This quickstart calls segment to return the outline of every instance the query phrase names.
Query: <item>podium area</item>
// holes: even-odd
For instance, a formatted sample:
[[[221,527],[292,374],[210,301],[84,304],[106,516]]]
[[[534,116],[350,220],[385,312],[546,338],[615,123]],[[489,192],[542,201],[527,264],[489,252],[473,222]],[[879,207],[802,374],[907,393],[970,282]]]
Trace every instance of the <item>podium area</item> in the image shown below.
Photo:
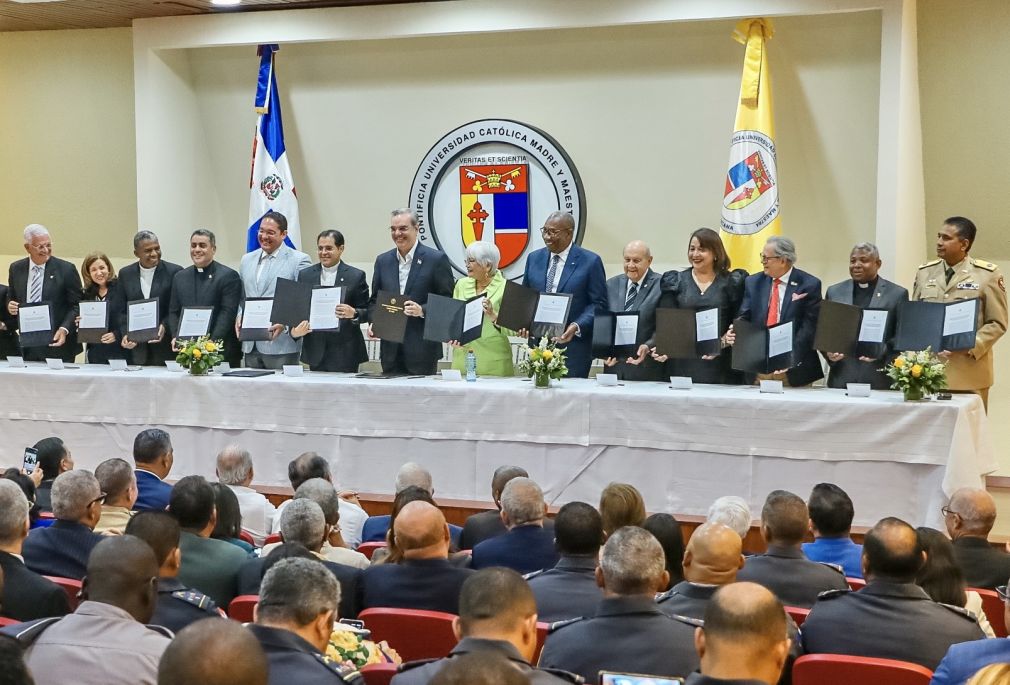
[[[610,481],[629,481],[643,493],[648,510],[702,516],[716,496],[742,495],[757,512],[768,491],[785,488],[805,497],[815,482],[836,482],[854,497],[857,526],[869,526],[883,516],[899,516],[914,524],[941,527],[940,507],[957,487],[984,485],[984,476],[997,468],[986,417],[978,396],[956,394],[952,400],[905,403],[897,392],[873,392],[870,398],[849,398],[844,391],[824,388],[788,389],[782,394],[761,394],[756,387],[696,386],[690,390],[674,390],[661,383],[632,383],[606,388],[591,380],[567,379],[544,391],[519,378],[483,378],[474,383],[445,381],[434,377],[380,379],[307,372],[301,377],[195,377],[154,367],[130,372],[86,365],[54,372],[40,365],[17,370],[0,365],[0,388],[6,400],[0,410],[0,465],[20,465],[23,447],[54,433],[68,442],[77,466],[90,469],[109,457],[130,458],[134,435],[146,427],[162,427],[171,433],[176,455],[171,479],[195,473],[214,479],[216,452],[233,442],[252,451],[257,486],[287,486],[287,462],[304,451],[315,451],[329,459],[339,486],[371,493],[391,493],[396,469],[406,461],[417,461],[432,471],[436,498],[488,500],[492,470],[503,464],[523,465],[542,486],[552,507],[577,499],[594,503]]]

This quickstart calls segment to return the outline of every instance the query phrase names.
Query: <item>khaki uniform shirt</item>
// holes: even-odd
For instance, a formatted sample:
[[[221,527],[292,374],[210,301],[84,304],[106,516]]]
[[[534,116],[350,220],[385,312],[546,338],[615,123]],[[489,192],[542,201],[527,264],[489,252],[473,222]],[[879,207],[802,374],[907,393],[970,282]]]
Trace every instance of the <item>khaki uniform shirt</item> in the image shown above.
[[[94,528],[94,532],[105,534],[122,534],[133,515],[132,511],[124,507],[106,505],[102,505],[102,510],[101,517],[98,523]]]
[[[971,350],[954,352],[947,363],[947,377],[948,387],[953,390],[977,390],[991,387],[994,380],[992,346],[1008,329],[1008,307],[1004,279],[997,265],[969,257],[953,267],[955,272],[948,284],[945,275],[946,263],[941,259],[931,261],[919,267],[914,284],[911,300],[947,303],[970,299],[980,299],[975,345]]]

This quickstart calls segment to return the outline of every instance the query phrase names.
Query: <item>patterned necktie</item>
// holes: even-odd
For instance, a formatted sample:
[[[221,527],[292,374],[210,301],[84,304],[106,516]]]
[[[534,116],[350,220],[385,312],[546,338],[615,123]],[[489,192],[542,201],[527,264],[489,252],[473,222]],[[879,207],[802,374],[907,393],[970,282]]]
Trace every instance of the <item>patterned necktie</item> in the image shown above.
[[[554,281],[560,260],[560,255],[555,254],[552,257],[551,263],[547,273],[546,283],[547,287],[547,292],[551,293],[556,292]]]
[[[628,292],[624,308],[626,312],[631,309],[634,304],[638,294],[640,285],[637,283],[632,283],[630,288]]]
[[[769,301],[767,318],[766,322],[766,326],[770,327],[779,323],[779,287],[781,283],[781,278],[774,279]]]
[[[32,270],[32,277],[29,292],[29,303],[36,303],[41,300],[41,296],[43,280],[43,268],[37,265],[33,265]]]

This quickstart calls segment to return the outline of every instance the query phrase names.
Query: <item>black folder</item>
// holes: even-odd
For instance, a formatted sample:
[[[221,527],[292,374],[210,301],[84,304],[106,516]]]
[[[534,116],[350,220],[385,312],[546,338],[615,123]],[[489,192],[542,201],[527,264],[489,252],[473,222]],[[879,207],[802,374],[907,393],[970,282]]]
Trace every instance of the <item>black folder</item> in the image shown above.
[[[373,334],[384,341],[399,343],[403,343],[407,322],[407,317],[404,311],[404,303],[408,298],[404,295],[386,291],[378,291],[375,307],[371,314],[371,322]]]
[[[77,340],[82,343],[95,344],[101,343],[102,336],[109,332],[109,321],[110,315],[108,302],[105,302],[104,313],[104,318],[105,322],[103,327],[99,328],[78,328]]]
[[[967,300],[975,305],[972,319],[973,325],[969,332],[944,336],[943,331],[947,308],[953,305],[964,304],[964,300],[952,303],[912,301],[902,303],[899,308],[898,324],[894,342],[894,349],[902,351],[922,351],[928,347],[935,353],[945,350],[951,351],[972,349],[975,345],[979,299]]]
[[[637,341],[631,344],[623,345],[615,345],[615,339],[618,317],[631,317],[639,320],[636,326],[640,323],[640,314],[637,310],[629,312],[605,312],[597,313],[594,318],[592,345],[592,353],[595,358],[606,359],[611,357],[624,358],[636,356],[638,345]]]
[[[676,359],[690,359],[705,356],[718,356],[721,352],[721,342],[719,338],[703,341],[697,341],[697,310],[691,309],[664,308],[656,308],[656,326],[655,341],[656,353]]]
[[[536,339],[558,337],[563,334],[568,323],[573,295],[566,293],[538,293],[537,307],[539,307],[540,298],[544,296],[566,298],[565,313],[563,319],[564,323],[553,323],[539,322],[535,320],[536,315],[534,310],[533,321],[530,326],[530,335]]]
[[[240,332],[239,339],[241,342],[252,341],[268,341],[270,338],[270,328],[257,329],[240,327],[239,332]],[[270,300],[274,298],[246,298],[246,302]],[[273,323],[273,317],[274,311],[271,307],[271,320]]]
[[[52,343],[56,327],[56,323],[53,318],[53,313],[51,303],[36,303],[34,304],[22,304],[19,309],[28,309],[36,307],[48,307],[50,318],[50,329],[31,332],[27,333],[21,332],[20,318],[21,314],[19,312],[19,343],[22,348],[27,347],[34,347],[47,346]]]
[[[466,306],[470,303],[485,298],[484,294],[478,295],[465,301],[430,293],[425,306],[424,330],[423,339],[438,342],[446,342],[454,340],[464,345],[469,343],[481,336],[483,324],[483,311],[479,324],[467,330],[463,330]]]
[[[866,310],[854,305],[824,300],[821,304],[814,341],[814,349],[824,352],[835,352],[856,357],[864,356],[876,359],[881,357],[886,353],[888,340],[893,336],[894,317],[892,312],[887,312],[887,320],[884,333],[884,343],[858,341],[865,311],[887,311],[870,308]]]
[[[312,284],[278,277],[276,281],[273,305],[270,318],[272,323],[281,324],[292,328],[309,319],[311,303]]]
[[[503,292],[502,302],[499,309],[497,322],[499,326],[515,331],[522,329],[530,330],[540,294],[537,290],[520,285],[510,281],[506,281]]]
[[[160,322],[160,303],[159,298],[148,298],[150,299],[135,300],[127,303],[126,326],[126,335],[131,341],[139,343],[149,342],[158,338],[159,328],[159,324],[153,328],[133,330],[129,330],[129,314],[130,308],[135,305],[155,303],[155,318],[156,322]]]
[[[734,321],[735,342],[732,349],[732,368],[743,372],[767,374],[782,369],[789,369],[792,365],[792,351],[769,358],[769,329],[744,319],[738,319]]]

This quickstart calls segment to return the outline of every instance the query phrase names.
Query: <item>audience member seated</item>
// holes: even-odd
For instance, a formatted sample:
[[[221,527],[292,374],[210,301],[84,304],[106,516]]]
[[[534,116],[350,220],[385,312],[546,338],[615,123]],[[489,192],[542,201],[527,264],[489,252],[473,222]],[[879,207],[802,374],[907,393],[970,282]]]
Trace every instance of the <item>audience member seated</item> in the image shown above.
[[[12,481],[0,478],[0,571],[3,577],[2,590],[0,594],[0,616],[21,621],[27,621],[39,618],[65,615],[69,610],[66,594],[61,588],[51,581],[28,569],[21,557],[22,545],[29,531],[29,505],[21,489]]]
[[[255,547],[247,541],[240,538],[243,528],[243,520],[238,499],[229,487],[220,483],[211,483],[215,498],[216,521],[214,529],[211,533],[210,538],[230,543],[238,547],[250,557],[255,555]]]
[[[622,483],[611,483],[602,491],[599,510],[602,518],[604,535],[608,537],[616,530],[625,526],[640,526],[645,522],[646,514],[644,500],[638,490],[633,485]]]
[[[402,508],[412,501],[423,501],[437,507],[436,503],[427,490],[416,486],[408,486],[394,495],[391,509],[390,522],[390,528],[386,536],[386,546],[374,550],[370,562],[373,565],[387,563],[400,563],[403,559],[402,551],[397,545],[393,533],[395,522]],[[467,557],[457,563],[469,567],[469,555],[449,555],[450,563],[462,556]]]
[[[786,636],[787,624],[783,606],[768,589],[753,583],[739,582],[720,588],[714,595],[705,612],[704,625],[696,630],[695,645],[701,661],[700,671],[690,675],[684,685],[773,685],[779,681],[790,651],[790,641]]]
[[[121,534],[130,520],[138,494],[136,477],[133,469],[128,462],[119,458],[112,458],[101,463],[95,470],[95,476],[98,481],[101,492],[105,493],[105,500],[101,507],[101,517],[94,529],[96,533],[111,534]]]
[[[321,478],[331,483],[340,498],[340,532],[345,544],[351,548],[355,548],[362,542],[362,528],[368,515],[360,505],[355,492],[342,490],[337,483],[333,483],[328,462],[316,452],[307,452],[300,455],[288,464],[288,476],[293,491],[297,491],[303,483],[310,479]],[[290,500],[286,500],[278,507],[273,519],[271,532],[276,533],[279,529],[279,513]]]
[[[36,480],[40,481],[42,472],[39,468],[31,475],[22,472],[16,468],[12,467],[3,472],[0,478],[9,480],[19,486],[26,498],[30,506],[29,513],[29,519],[32,528],[38,527],[40,518],[40,510],[36,501]]]
[[[876,524],[864,537],[863,568],[867,586],[857,592],[833,591],[822,594],[808,616],[802,629],[803,647],[807,653],[827,653],[893,659],[916,663],[932,670],[936,668],[951,644],[984,638],[984,634],[973,616],[962,608],[935,603],[914,581],[926,558],[915,529],[897,518],[885,518]]]
[[[744,558],[741,551],[742,539],[736,532],[724,524],[709,522],[698,527],[689,539],[683,558],[683,573],[685,579],[657,598],[661,610],[668,615],[679,615],[701,620],[712,597],[719,587],[735,582],[739,571],[744,567]]]
[[[453,659],[431,680],[431,685],[528,685],[531,681],[505,657],[494,654],[473,653]]]
[[[560,557],[558,563],[551,569],[530,573],[526,578],[535,598],[537,611],[540,621],[551,623],[558,621],[593,615],[603,595],[596,581],[596,573],[599,551],[603,541],[602,518],[595,508],[585,502],[571,502],[562,506],[555,518],[554,536],[555,548]]]
[[[940,531],[926,527],[918,527],[917,532],[927,559],[916,577],[916,582],[935,602],[962,607],[974,614],[987,638],[994,638],[995,634],[983,610],[981,596],[975,590],[967,590],[963,574],[955,561],[952,543]]]
[[[185,585],[196,589],[209,596],[219,607],[226,607],[237,594],[237,578],[239,569],[249,557],[242,549],[225,541],[213,539],[209,536],[216,526],[215,494],[210,484],[202,476],[186,476],[178,481],[172,489],[169,504],[169,511],[176,519],[182,529],[180,539],[181,563],[178,578]]]
[[[1001,639],[979,640],[952,645],[935,671],[931,685],[963,685],[980,669],[990,664],[1010,662],[1010,639]],[[997,591],[1004,604],[1004,620],[1010,626],[1010,598],[1006,594],[1006,586],[1002,584]]]
[[[541,667],[558,668],[578,674],[590,682],[596,682],[600,670],[649,674],[654,676],[685,677],[697,668],[699,661],[694,648],[694,629],[701,621],[664,615],[653,601],[656,591],[668,582],[662,549],[656,538],[642,528],[626,527],[614,532],[603,546],[597,578],[605,593],[594,616],[556,624],[548,635],[539,663]]]
[[[23,650],[17,640],[7,635],[0,635],[0,685],[36,685],[24,661]]]
[[[654,535],[663,547],[667,570],[670,575],[669,586],[663,589],[664,593],[678,583],[684,580],[683,571],[683,561],[685,546],[682,530],[680,524],[672,515],[664,513],[656,513],[647,517],[642,527]]]
[[[281,560],[267,571],[261,585],[259,602],[254,611],[256,624],[249,627],[264,651],[268,662],[269,685],[310,685],[341,682],[363,685],[363,680],[354,667],[324,657],[334,624],[338,616],[337,609],[340,599],[340,585],[334,576],[318,561],[293,558]]]
[[[804,557],[801,548],[802,542],[808,528],[809,517],[806,503],[795,494],[777,489],[768,495],[761,513],[761,534],[767,545],[767,552],[746,558],[745,567],[737,575],[738,580],[755,582],[769,589],[787,606],[806,608],[812,607],[821,592],[829,590],[843,590],[849,588],[844,575],[840,567],[810,561]]]
[[[482,570],[471,576],[462,586],[459,604],[460,615],[453,621],[453,631],[459,641],[446,658],[408,663],[403,666],[400,673],[393,678],[392,685],[426,685],[447,665],[467,654],[478,654],[484,657],[499,655],[507,659],[534,684],[542,685],[578,682],[570,673],[565,679],[530,666],[534,657],[537,643],[537,608],[533,595],[521,576],[511,569],[493,568]]]
[[[133,456],[135,463],[138,494],[134,509],[139,511],[148,510],[163,510],[167,508],[172,489],[172,485],[164,481],[170,472],[174,461],[174,452],[168,432],[160,429],[148,429],[141,431],[134,439]]]
[[[842,567],[846,577],[862,578],[861,558],[862,554],[862,545],[853,542],[850,536],[852,522],[854,515],[854,508],[851,500],[846,492],[836,485],[829,483],[820,483],[815,485],[808,500],[809,519],[809,528],[815,539],[814,543],[804,543],[802,547],[803,553],[812,561],[834,564]]]
[[[235,621],[220,620],[199,622],[180,631],[161,657],[158,672],[158,685],[268,685],[268,665],[262,648],[249,629]]]
[[[502,520],[508,530],[506,534],[486,540],[473,549],[471,566],[476,569],[498,566],[510,568],[522,573],[551,568],[558,562],[558,554],[554,546],[554,535],[543,527],[547,509],[541,488],[529,478],[519,477],[509,481],[502,492]]]
[[[1006,685],[1010,680],[1010,664],[1002,663],[1004,664],[992,664],[984,667],[977,672],[967,681],[967,685]]]
[[[470,515],[466,520],[461,533],[459,544],[461,549],[473,549],[476,545],[485,540],[505,533],[506,529],[500,515],[501,507],[500,498],[505,485],[515,477],[529,477],[528,471],[518,466],[505,465],[497,468],[493,475],[491,485],[491,493],[496,509]]]
[[[414,501],[405,505],[398,515],[393,530],[396,544],[402,552],[404,558],[400,563],[373,565],[364,571],[360,581],[362,601],[359,608],[386,607],[432,610],[458,614],[458,600],[462,584],[474,570],[453,566],[448,559],[450,536],[443,513],[431,504],[421,501]]]
[[[159,565],[157,589],[157,606],[149,622],[177,632],[192,623],[210,617],[219,617],[218,607],[210,597],[183,584],[178,578],[181,563],[180,538],[181,532],[179,524],[173,516],[166,512],[156,511],[145,511],[134,516],[126,527],[126,533],[144,540],[152,549]]]
[[[104,537],[92,532],[101,515],[101,505],[103,498],[97,479],[90,472],[82,470],[66,471],[58,477],[52,486],[52,502],[55,521],[50,527],[33,529],[23,544],[23,556],[27,567],[39,574],[80,580],[85,576],[89,553]]]
[[[365,555],[348,548],[342,536],[340,524],[340,505],[342,501],[330,483],[320,478],[305,481],[295,492],[294,499],[307,499],[313,501],[320,506],[324,514],[327,530],[320,552],[327,560],[343,565],[361,569],[368,568],[370,561]]]
[[[417,463],[409,462],[401,466],[397,473],[394,485],[394,494],[397,494],[409,487],[413,486],[423,489],[433,498],[434,489],[430,472]],[[379,542],[386,541],[391,519],[390,515],[369,516],[362,527],[362,542]],[[449,523],[453,549],[458,549],[462,528]]]
[[[739,496],[725,496],[717,498],[710,507],[707,516],[707,522],[723,524],[735,531],[742,539],[746,538],[751,526],[752,516],[748,502]]]
[[[276,513],[276,508],[266,497],[250,487],[254,477],[253,463],[249,451],[237,445],[228,445],[217,456],[216,472],[219,482],[229,487],[237,497],[241,514],[242,527],[253,539],[256,546],[262,546],[265,539],[272,529],[273,519]]]
[[[948,505],[943,511],[947,532],[953,542],[955,559],[965,575],[966,584],[970,587],[992,589],[1004,583],[1010,574],[1010,554],[1003,550],[992,547],[987,539],[996,519],[995,503],[991,495],[983,489],[963,488],[954,492]]]
[[[51,488],[56,477],[63,473],[74,469],[74,463],[69,449],[59,437],[52,436],[40,440],[33,446],[37,453],[38,460],[37,465],[42,471],[43,479],[36,487],[36,502],[40,510],[44,512],[51,512]]]
[[[26,662],[38,685],[63,685],[70,683],[85,685],[156,685],[159,660],[170,642],[171,632],[159,627],[143,625],[151,619],[156,603],[155,589],[158,569],[154,554],[148,545],[136,537],[124,536],[103,537],[90,556],[82,595],[84,600],[73,613],[65,617],[40,621],[29,630],[19,629],[18,638],[27,648]],[[58,481],[54,486],[54,505],[59,485]]]

